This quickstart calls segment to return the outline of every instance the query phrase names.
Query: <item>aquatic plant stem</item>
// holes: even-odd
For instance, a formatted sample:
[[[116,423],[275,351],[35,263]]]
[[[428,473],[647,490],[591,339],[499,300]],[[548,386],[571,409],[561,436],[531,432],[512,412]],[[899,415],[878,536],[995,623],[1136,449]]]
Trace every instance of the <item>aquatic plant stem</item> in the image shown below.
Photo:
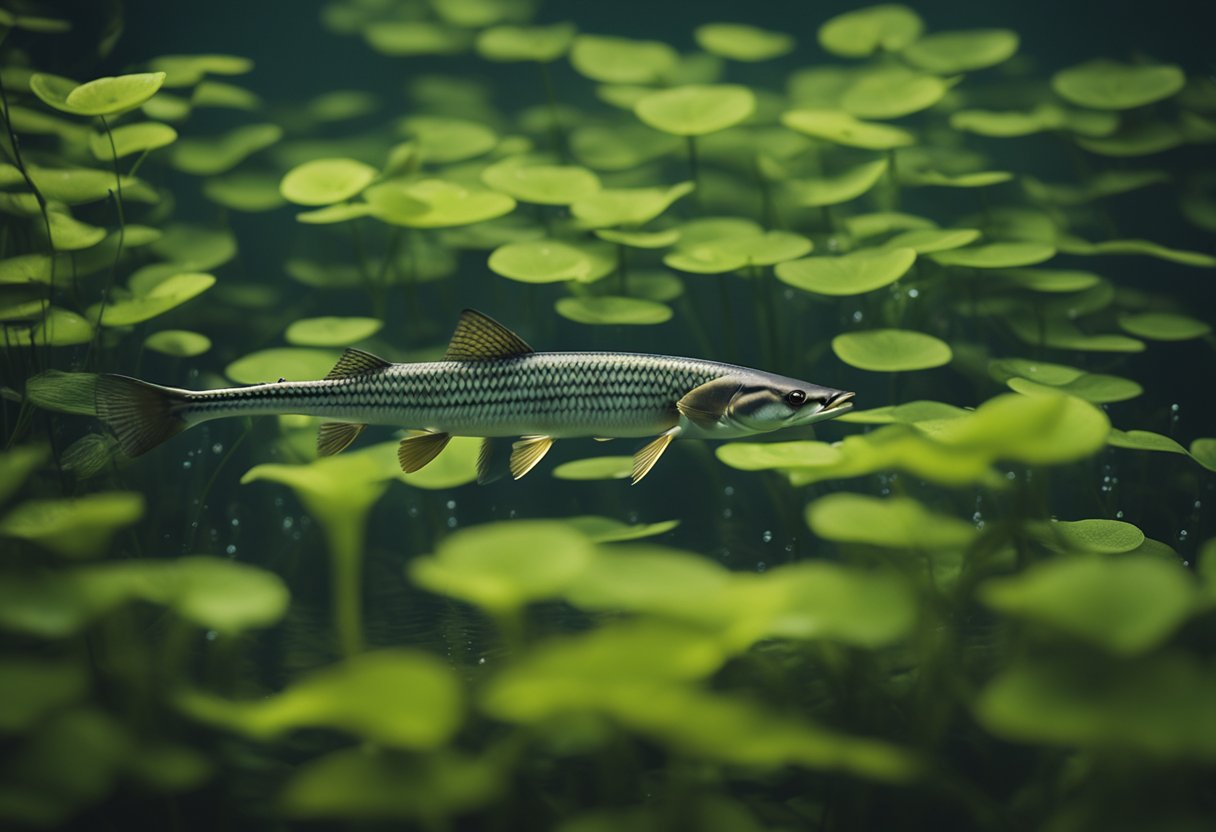
[[[20,141],[12,126],[6,88],[2,78],[0,78],[0,102],[6,131],[11,147],[10,155],[14,165],[20,173],[26,185],[30,190],[38,204],[46,233],[50,259],[50,284],[54,287],[55,250],[49,222],[49,214],[46,199],[33,181],[24,162],[20,148]],[[8,29],[0,38],[0,44],[7,37]]]

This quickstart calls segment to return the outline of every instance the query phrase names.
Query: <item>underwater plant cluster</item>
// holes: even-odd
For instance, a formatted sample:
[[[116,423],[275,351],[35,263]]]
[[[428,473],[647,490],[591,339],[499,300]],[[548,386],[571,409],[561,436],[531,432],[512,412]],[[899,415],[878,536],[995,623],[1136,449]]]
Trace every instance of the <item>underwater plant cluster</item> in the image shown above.
[[[324,0],[302,21],[321,56],[276,33],[256,55],[190,34],[190,50],[166,54],[121,3],[0,1],[0,744],[0,824],[7,828],[356,828],[617,830],[1209,829],[1216,809],[1216,405],[1212,395],[1216,264],[1216,78],[1191,54],[1112,53],[1080,35],[1052,58],[990,11],[990,28],[959,28],[926,5],[806,5],[782,27],[686,2],[677,27],[620,15],[611,31],[580,19],[582,5],[530,0]],[[317,457],[317,419],[288,415],[209,422],[134,460],[100,423],[88,374],[118,373],[194,390],[324,377],[350,346],[403,362],[438,359],[463,307],[485,309],[541,349],[653,352],[730,361],[857,392],[856,410],[823,425],[740,442],[678,442],[643,483],[630,487],[632,440],[562,442],[525,480],[477,486],[478,439],[458,436],[422,471],[402,473],[393,430],[371,429],[343,454]],[[346,60],[380,70],[365,86],[311,85]],[[299,66],[290,89],[262,81]]]

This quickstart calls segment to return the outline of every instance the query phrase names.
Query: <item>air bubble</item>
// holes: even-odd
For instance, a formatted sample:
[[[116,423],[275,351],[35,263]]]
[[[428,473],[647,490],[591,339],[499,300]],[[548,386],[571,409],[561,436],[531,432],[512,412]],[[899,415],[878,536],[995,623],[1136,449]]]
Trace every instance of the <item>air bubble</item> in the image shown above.
[[[237,548],[235,544],[228,544],[225,549],[226,554],[231,555],[235,555],[237,551]]]
[[[722,510],[722,517],[725,519],[730,519],[733,515],[733,510],[728,507]]]
[[[919,297],[919,289],[913,288],[908,290],[907,295],[909,298],[914,299]]]
[[[216,442],[211,447],[212,453],[217,455],[222,453],[224,449],[222,443]]]
[[[728,485],[724,487],[723,492],[725,496],[729,497],[734,495],[735,491],[733,486]]]
[[[446,503],[446,508],[453,511],[456,507],[456,500],[449,499]]]
[[[770,530],[765,530],[761,536],[762,541],[767,544],[772,542],[773,538],[773,532]]]
[[[457,524],[457,520],[454,516],[447,519],[447,527],[451,529],[456,528]]]
[[[763,561],[759,561],[756,565],[756,571],[760,573],[765,572],[767,568],[767,564]]]

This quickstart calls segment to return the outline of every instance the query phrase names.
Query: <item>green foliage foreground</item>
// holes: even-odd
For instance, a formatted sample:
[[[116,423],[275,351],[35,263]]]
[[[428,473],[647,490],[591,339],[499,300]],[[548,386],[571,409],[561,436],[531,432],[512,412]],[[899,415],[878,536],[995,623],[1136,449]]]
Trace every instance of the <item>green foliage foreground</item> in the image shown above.
[[[374,822],[442,829],[1203,829],[1216,810],[1216,555],[1209,510],[1216,491],[1211,308],[1191,302],[1216,265],[1216,91],[1206,65],[1189,74],[1163,57],[1118,61],[1079,41],[1073,66],[1041,66],[1009,28],[933,31],[914,9],[886,3],[780,33],[740,22],[690,19],[679,43],[581,31],[577,21],[540,22],[530,0],[332,0],[320,20],[332,35],[365,45],[407,89],[407,103],[370,90],[303,90],[298,100],[262,102],[252,59],[219,53],[130,57],[122,73],[78,80],[60,75],[116,48],[120,19],[99,33],[20,1],[0,7],[0,313],[4,449],[0,453],[0,826],[201,829]],[[350,344],[403,360],[434,359],[460,306],[486,307],[545,348],[654,349],[746,363],[858,390],[859,409],[813,435],[690,448],[681,462],[629,492],[627,450],[562,462],[546,481],[474,487],[477,441],[459,437],[424,471],[402,475],[390,440],[316,460],[314,421],[290,416],[184,436],[135,464],[87,426],[93,391],[69,371],[120,372],[193,387],[322,377]],[[1208,387],[1203,412],[1181,418],[1159,375],[1179,365]],[[56,43],[92,44],[67,64]]]

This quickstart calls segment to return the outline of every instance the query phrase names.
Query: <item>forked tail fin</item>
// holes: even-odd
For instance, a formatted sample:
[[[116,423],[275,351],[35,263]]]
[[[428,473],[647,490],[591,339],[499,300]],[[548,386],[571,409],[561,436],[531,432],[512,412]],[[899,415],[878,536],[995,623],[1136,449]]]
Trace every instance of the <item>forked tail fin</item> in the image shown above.
[[[184,392],[120,375],[104,374],[97,377],[95,397],[97,415],[115,435],[123,452],[132,457],[145,453],[188,427],[180,411],[190,400]]]

